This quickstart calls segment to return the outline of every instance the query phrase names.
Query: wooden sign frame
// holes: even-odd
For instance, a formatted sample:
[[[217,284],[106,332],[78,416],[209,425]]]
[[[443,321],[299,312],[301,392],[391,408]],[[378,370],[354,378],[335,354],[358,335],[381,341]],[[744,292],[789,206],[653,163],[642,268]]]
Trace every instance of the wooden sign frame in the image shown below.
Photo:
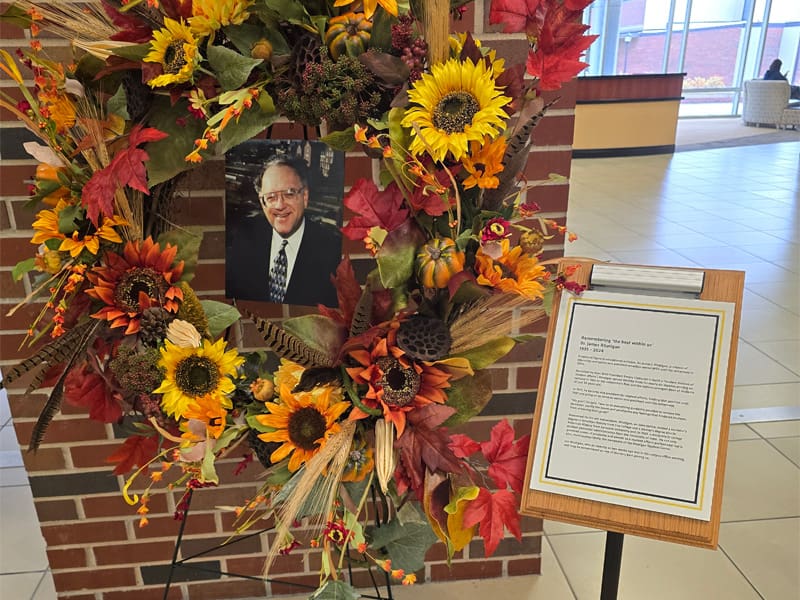
[[[682,271],[699,271],[705,274],[704,285],[698,299],[734,303],[735,306],[724,396],[719,442],[711,508],[711,519],[707,521],[531,489],[530,484],[535,449],[541,421],[543,402],[537,401],[534,413],[530,446],[520,510],[522,514],[625,534],[629,534],[705,548],[717,549],[729,426],[734,382],[734,373],[744,285],[744,272],[707,269],[676,269]],[[543,398],[553,349],[554,332],[559,320],[558,310],[561,295],[557,295],[554,302],[543,359],[537,399]],[[572,278],[586,286],[594,261],[563,259],[560,263],[562,267],[579,264],[580,268]]]

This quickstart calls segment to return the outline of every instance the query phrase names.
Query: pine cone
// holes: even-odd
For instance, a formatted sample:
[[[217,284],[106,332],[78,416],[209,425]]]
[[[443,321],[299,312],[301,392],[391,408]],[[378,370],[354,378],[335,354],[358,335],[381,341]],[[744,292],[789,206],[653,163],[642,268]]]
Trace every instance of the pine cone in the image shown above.
[[[168,325],[175,317],[162,307],[151,307],[144,311],[140,320],[140,339],[143,344],[155,347],[159,345],[166,336]]]

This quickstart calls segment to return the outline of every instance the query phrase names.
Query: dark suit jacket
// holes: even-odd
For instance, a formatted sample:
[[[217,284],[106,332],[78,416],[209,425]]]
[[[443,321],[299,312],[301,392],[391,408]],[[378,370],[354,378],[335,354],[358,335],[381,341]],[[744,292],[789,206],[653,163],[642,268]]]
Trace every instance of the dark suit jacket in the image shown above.
[[[226,297],[247,300],[269,301],[270,248],[273,230],[265,217],[260,216],[247,218],[226,227]],[[316,305],[320,303],[332,307],[338,306],[335,288],[330,280],[340,261],[342,252],[340,232],[335,227],[306,218],[303,236],[284,300],[286,304]]]

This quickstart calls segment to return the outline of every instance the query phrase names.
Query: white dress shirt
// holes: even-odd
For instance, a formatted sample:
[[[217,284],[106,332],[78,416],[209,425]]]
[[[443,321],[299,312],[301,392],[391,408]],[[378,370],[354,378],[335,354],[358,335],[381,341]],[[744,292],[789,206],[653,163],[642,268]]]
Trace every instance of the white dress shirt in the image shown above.
[[[303,219],[299,227],[288,238],[283,238],[274,231],[272,235],[269,262],[270,270],[273,268],[275,259],[280,251],[284,239],[288,242],[285,247],[285,251],[287,258],[287,267],[286,284],[287,288],[292,276],[293,268],[296,262],[305,227],[305,220]]]

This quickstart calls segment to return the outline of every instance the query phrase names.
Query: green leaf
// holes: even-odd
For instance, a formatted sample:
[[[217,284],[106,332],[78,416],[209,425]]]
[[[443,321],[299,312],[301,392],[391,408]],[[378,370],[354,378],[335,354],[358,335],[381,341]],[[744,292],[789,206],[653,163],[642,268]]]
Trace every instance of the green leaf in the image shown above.
[[[551,285],[547,285],[544,290],[544,294],[542,300],[542,304],[546,314],[549,318],[552,312],[556,295],[555,294],[555,286]]]
[[[216,441],[213,445],[213,452],[218,453],[226,448],[241,435],[247,432],[248,428],[242,425],[243,426],[235,426],[227,427]]]
[[[476,372],[475,376],[470,376],[454,381],[448,391],[447,405],[456,409],[456,412],[442,424],[447,427],[452,427],[466,422],[481,412],[491,399],[492,395],[492,385],[490,372],[484,370]]]
[[[463,353],[453,355],[453,356],[467,358],[473,369],[477,371],[485,368],[493,364],[509,353],[516,343],[515,339],[508,337],[501,337],[490,341],[478,347]]]
[[[430,546],[438,539],[429,525],[426,521],[414,521],[403,523],[396,519],[385,525],[370,528],[368,532],[371,538],[371,546],[378,548],[385,548],[389,555],[393,569],[402,569],[407,573],[412,573],[424,568],[424,556]]]
[[[68,236],[72,234],[76,229],[75,221],[79,216],[83,216],[83,208],[79,205],[71,205],[73,206],[68,206],[59,212],[58,217],[58,226],[59,232]]]
[[[393,16],[384,10],[380,9],[375,12],[373,19],[373,25],[371,30],[370,43],[370,47],[374,48],[378,48],[386,52],[392,51],[391,38],[391,27],[395,20]]]
[[[31,23],[31,19],[27,12],[21,8],[13,4],[11,4],[5,12],[0,17],[0,22],[6,23],[25,29],[29,28]]]
[[[241,317],[239,311],[234,307],[225,303],[211,300],[201,300],[200,303],[205,313],[208,320],[208,327],[210,336],[215,339],[219,336],[230,326],[237,322]]]
[[[345,340],[347,333],[343,325],[325,316],[317,314],[312,314],[285,320],[281,325],[286,331],[298,337],[311,347],[331,356],[336,356]]]
[[[273,467],[273,469],[264,481],[269,485],[278,487],[283,486],[289,482],[292,479],[293,475],[288,468],[288,461],[286,461],[278,467]]]
[[[249,56],[254,44],[265,36],[265,32],[263,28],[253,24],[243,23],[239,25],[222,27],[222,30],[225,35],[241,54],[245,56]]]
[[[127,99],[123,86],[119,86],[116,93],[107,101],[107,109],[108,113],[112,113],[117,115],[126,120],[130,119],[127,107]]]
[[[146,55],[150,52],[151,48],[150,43],[144,43],[142,44],[134,44],[127,46],[116,47],[111,50],[111,53],[117,56],[136,62],[142,62]]]
[[[244,56],[238,52],[221,46],[209,46],[207,50],[208,61],[216,76],[223,90],[234,90],[243,86],[256,66],[263,63],[263,59],[255,59],[248,56]]]
[[[218,483],[219,479],[215,469],[215,459],[216,457],[213,450],[213,444],[207,441],[205,445],[205,451],[202,463],[201,464],[201,472],[202,480],[207,483]]]
[[[171,106],[168,98],[158,97],[153,102],[153,109],[150,113],[149,125],[169,135],[165,139],[155,142],[148,143],[144,147],[149,156],[149,160],[146,165],[148,174],[148,184],[151,189],[157,184],[171,179],[183,171],[193,168],[193,164],[185,161],[185,157],[194,149],[194,141],[202,136],[205,126],[205,121],[189,117],[188,103],[185,99],[181,99]]]
[[[319,139],[335,150],[348,151],[353,150],[356,145],[354,135],[355,137],[355,129],[353,125],[347,129],[340,131],[335,131]]]
[[[23,260],[16,264],[12,271],[12,277],[14,281],[20,281],[25,274],[31,271],[35,268],[35,258],[32,257],[27,259]]]
[[[267,92],[262,90],[255,104],[251,108],[243,110],[237,122],[232,120],[221,133],[220,139],[213,149],[217,155],[223,154],[228,150],[245,141],[251,139],[266,129],[276,118],[275,106],[271,97]]]
[[[309,597],[309,600],[356,600],[361,597],[360,593],[354,588],[344,581],[340,580],[328,580],[317,590]]]
[[[163,249],[167,243],[177,246],[176,262],[183,260],[184,264],[182,280],[188,282],[193,279],[198,260],[199,249],[203,236],[203,229],[199,226],[194,226],[181,229],[170,230],[161,234],[157,240]]]
[[[403,285],[410,279],[413,274],[415,257],[417,248],[424,242],[424,238],[420,230],[410,221],[406,221],[405,223],[388,234],[376,255],[376,259],[382,285],[386,288],[395,288]]]
[[[308,22],[309,16],[301,2],[294,0],[264,0],[264,5],[288,21],[299,21]]]

